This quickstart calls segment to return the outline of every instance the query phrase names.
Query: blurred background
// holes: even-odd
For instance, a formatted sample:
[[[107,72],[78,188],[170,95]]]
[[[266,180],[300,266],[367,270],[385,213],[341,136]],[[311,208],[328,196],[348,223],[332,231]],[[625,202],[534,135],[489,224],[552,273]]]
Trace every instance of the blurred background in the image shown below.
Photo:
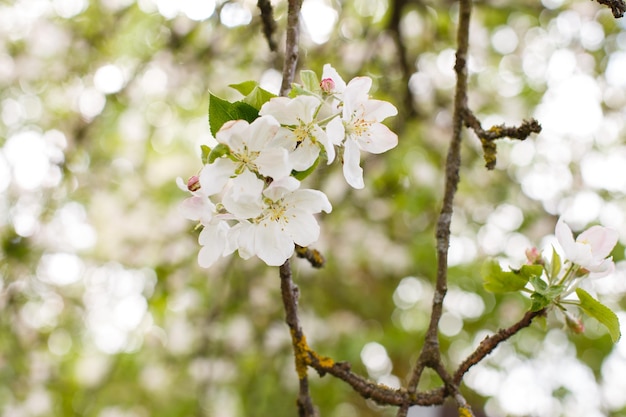
[[[294,416],[297,387],[289,336],[281,308],[278,269],[233,255],[207,270],[197,267],[197,230],[177,210],[186,193],[176,187],[176,177],[186,179],[200,170],[200,144],[214,145],[207,123],[208,92],[233,100],[240,97],[226,85],[254,79],[273,92],[279,89],[283,56],[268,49],[255,0],[1,0],[0,13],[0,417],[53,416],[132,417],[163,416]],[[515,267],[523,264],[525,248],[550,249],[555,222],[561,214],[577,233],[593,223],[617,229],[622,239],[613,253],[617,266],[614,275],[588,283],[585,287],[618,313],[626,334],[626,266],[623,246],[626,241],[626,25],[597,2],[555,0],[506,2],[497,0],[476,3],[471,21],[470,104],[486,126],[537,117],[544,131],[524,142],[500,140],[496,170],[486,171],[478,139],[467,132],[452,232],[449,291],[440,327],[446,362],[452,370],[489,334],[520,319],[530,304],[522,295],[493,296],[482,289],[479,265],[489,256]],[[417,356],[428,321],[435,270],[434,228],[442,195],[443,163],[449,142],[457,7],[453,2],[405,0],[303,0],[300,67],[320,72],[330,62],[346,80],[361,74],[374,78],[373,96],[396,104],[400,116],[386,121],[401,137],[397,149],[364,160],[366,188],[357,192],[346,185],[339,166],[322,167],[306,183],[327,193],[335,210],[320,217],[323,235],[316,246],[328,260],[319,272],[302,260],[293,260],[294,279],[301,289],[300,312],[310,345],[321,354],[351,362],[354,370],[391,387],[405,383]],[[573,335],[552,317],[520,332],[467,374],[463,390],[477,412],[495,416],[626,416],[626,340],[613,345],[604,329],[592,319],[585,320],[585,334]],[[394,416],[396,411],[361,399],[343,382],[311,373],[312,394],[323,417]],[[279,49],[284,45],[286,1],[273,1]],[[413,407],[411,417],[444,415],[446,409]],[[420,388],[440,386],[437,376],[427,373]]]

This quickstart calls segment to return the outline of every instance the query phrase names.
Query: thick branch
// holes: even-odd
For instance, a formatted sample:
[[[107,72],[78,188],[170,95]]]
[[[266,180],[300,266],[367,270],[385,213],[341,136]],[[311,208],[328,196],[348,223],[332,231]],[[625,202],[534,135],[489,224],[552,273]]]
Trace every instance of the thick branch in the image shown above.
[[[498,345],[500,343],[508,339],[522,329],[529,326],[534,318],[545,314],[546,310],[544,309],[537,311],[528,311],[521,320],[510,327],[505,329],[500,329],[496,334],[487,337],[481,342],[477,348],[459,367],[454,376],[454,383],[459,385],[465,373],[474,365],[478,363],[494,350]]]
[[[299,24],[299,16],[302,3],[302,0],[288,0],[288,11],[286,37],[286,43],[284,63],[282,75],[283,75],[280,93],[281,96],[286,96],[291,89],[291,85],[294,79],[298,58]]]

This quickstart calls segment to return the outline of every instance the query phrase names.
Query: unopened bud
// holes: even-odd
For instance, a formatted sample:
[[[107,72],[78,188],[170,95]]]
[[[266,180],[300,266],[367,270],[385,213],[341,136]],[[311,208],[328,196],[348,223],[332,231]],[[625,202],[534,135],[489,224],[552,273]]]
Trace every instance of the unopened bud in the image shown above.
[[[188,181],[187,182],[187,187],[189,191],[193,192],[199,190],[201,187],[198,176],[194,175],[195,176],[190,177]]]
[[[566,310],[564,313],[567,327],[572,331],[577,334],[580,334],[584,332],[584,326],[582,320],[582,319],[575,317],[568,312]]]
[[[330,78],[326,78],[321,80],[320,85],[322,91],[326,93],[330,93],[335,89],[335,85],[334,81]]]
[[[541,254],[537,248],[533,247],[531,248],[526,249],[525,254],[527,258],[528,262],[526,262],[530,265],[542,265],[544,264],[544,260],[542,259]]]

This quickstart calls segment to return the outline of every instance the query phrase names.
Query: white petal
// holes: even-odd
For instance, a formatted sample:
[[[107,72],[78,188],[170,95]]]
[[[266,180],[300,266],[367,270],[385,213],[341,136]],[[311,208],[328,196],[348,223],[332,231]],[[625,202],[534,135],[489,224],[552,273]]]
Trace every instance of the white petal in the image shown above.
[[[319,155],[320,150],[318,146],[309,140],[304,140],[306,141],[301,142],[299,146],[289,154],[289,158],[294,170],[299,171],[304,171],[311,167],[315,162]]]
[[[320,227],[313,215],[306,211],[300,210],[291,210],[286,214],[289,218],[289,221],[285,227],[291,238],[296,243],[302,246],[307,246],[317,241],[320,233]]]
[[[248,122],[244,120],[232,120],[225,123],[216,134],[216,140],[221,143],[228,145],[232,149],[237,152],[241,152],[243,149],[243,138],[245,137],[245,133],[249,126]]]
[[[264,182],[258,178],[252,173],[246,169],[243,173],[232,180],[223,197],[223,205],[229,212],[241,219],[248,219],[253,218],[261,214],[263,206],[261,195],[263,191]]]
[[[366,102],[369,98],[368,92],[372,84],[371,78],[367,77],[356,77],[349,82],[344,93],[344,117],[347,121],[355,111]]]
[[[364,188],[363,171],[360,165],[360,152],[358,146],[354,140],[349,139],[345,143],[343,170],[344,176],[349,185],[356,189],[360,189]]]
[[[260,151],[266,148],[276,134],[280,127],[279,123],[273,116],[263,116],[254,120],[245,133],[245,143],[250,151]]]
[[[569,226],[560,218],[558,219],[555,229],[555,234],[558,242],[563,249],[567,258],[569,259],[569,254],[574,251],[575,243],[572,232]]]
[[[284,232],[279,224],[275,222],[267,222],[256,227],[255,242],[255,251],[258,257],[271,266],[281,266],[286,260],[292,256],[295,246],[293,240]]]
[[[215,207],[208,197],[200,196],[193,196],[184,200],[180,205],[180,211],[185,218],[190,220],[199,221],[205,225],[209,224],[215,212]]]
[[[255,227],[257,226],[247,222],[242,222],[234,226],[229,234],[229,242],[227,249],[237,250],[241,258],[248,259],[255,255],[254,243],[255,237]]]
[[[332,206],[329,201],[327,196],[322,191],[310,189],[305,189],[301,190],[297,190],[284,197],[286,204],[287,204],[301,210],[311,213],[318,213],[322,211],[329,213],[332,211]]]
[[[329,139],[333,144],[337,145],[341,145],[345,138],[345,129],[342,118],[336,117],[330,121],[326,127],[326,132]]]
[[[214,264],[224,253],[227,238],[226,237],[229,227],[225,222],[218,222],[220,223],[205,226],[199,236],[199,243],[203,246],[198,255],[198,262],[201,267],[207,268]]]
[[[398,145],[398,138],[396,134],[391,131],[388,127],[380,123],[374,123],[367,132],[367,133],[357,139],[359,145],[361,149],[374,154],[379,154],[387,151]]]
[[[207,196],[210,196],[221,192],[229,179],[234,173],[235,167],[235,163],[229,159],[225,158],[217,158],[212,164],[208,164],[203,167],[199,175],[199,181],[201,188],[200,193]]]
[[[326,152],[327,160],[327,164],[331,164],[335,157],[335,150],[333,145],[329,139],[326,133],[318,125],[314,125],[314,130],[315,140],[319,142],[324,148]]]
[[[379,100],[367,100],[364,104],[364,109],[367,120],[372,120],[380,122],[389,117],[397,115],[398,112],[395,106],[388,102]]]
[[[277,201],[292,192],[298,189],[301,183],[294,177],[288,176],[272,182],[264,191],[263,194],[268,198],[273,201]]]
[[[276,97],[271,99],[262,106],[259,112],[260,115],[272,115],[281,125],[294,125],[298,123],[298,115],[291,106],[292,99],[287,97]]]
[[[261,152],[255,161],[260,173],[264,176],[276,179],[289,176],[292,170],[291,164],[289,160],[289,154],[285,148],[267,148]]]

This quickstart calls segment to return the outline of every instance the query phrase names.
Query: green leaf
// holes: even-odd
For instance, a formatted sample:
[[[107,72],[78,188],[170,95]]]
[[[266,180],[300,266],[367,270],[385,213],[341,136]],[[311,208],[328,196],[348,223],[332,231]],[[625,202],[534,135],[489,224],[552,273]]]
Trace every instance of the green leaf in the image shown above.
[[[232,103],[222,99],[210,93],[209,100],[209,120],[210,130],[213,136],[215,137],[220,128],[227,122],[231,120],[245,120],[252,123],[258,116],[258,110],[246,103],[240,101]]]
[[[293,82],[292,87],[292,88],[289,94],[290,99],[291,98],[295,98],[296,96],[303,95],[315,95],[312,92],[304,88],[300,85]]]
[[[560,256],[557,252],[553,247],[552,257],[551,262],[551,268],[550,277],[551,279],[555,279],[558,275],[561,270],[562,265]]]
[[[229,84],[229,88],[230,87],[236,90],[245,96],[249,95],[258,85],[259,84],[255,81],[249,80],[251,81],[246,81],[241,83],[235,84]]]
[[[577,288],[576,293],[580,301],[581,308],[590,316],[596,319],[607,328],[614,343],[618,341],[621,335],[620,330],[619,320],[616,314],[607,307],[596,300],[587,292],[581,288]]]
[[[483,265],[481,272],[484,280],[484,288],[488,291],[495,293],[501,293],[518,291],[524,288],[529,280],[521,274],[509,271],[503,271],[500,266],[498,261],[494,259],[488,259]]]
[[[257,86],[245,97],[243,101],[259,111],[264,104],[271,99],[278,96]]]
[[[211,150],[208,156],[208,163],[213,163],[217,158],[230,154],[230,149],[227,145],[220,143],[215,147]]]
[[[530,278],[530,282],[536,292],[543,293],[545,292],[548,287],[548,286],[540,277],[534,276]]]
[[[209,146],[205,145],[201,145],[201,159],[203,164],[207,164],[209,160],[209,156],[211,152],[211,148]]]
[[[536,292],[532,294],[531,295],[531,311],[538,311],[548,306],[551,302],[552,301],[543,295],[543,294]]]
[[[543,274],[544,268],[542,265],[524,265],[519,269],[519,274],[528,280],[533,277],[539,277]]]
[[[304,88],[310,92],[315,92],[320,90],[320,81],[317,75],[314,71],[308,70],[302,70],[300,73],[300,77]]]
[[[304,171],[292,171],[292,176],[298,180],[301,181],[305,179],[307,177],[315,170],[319,163],[320,159],[319,156],[311,167]]]

